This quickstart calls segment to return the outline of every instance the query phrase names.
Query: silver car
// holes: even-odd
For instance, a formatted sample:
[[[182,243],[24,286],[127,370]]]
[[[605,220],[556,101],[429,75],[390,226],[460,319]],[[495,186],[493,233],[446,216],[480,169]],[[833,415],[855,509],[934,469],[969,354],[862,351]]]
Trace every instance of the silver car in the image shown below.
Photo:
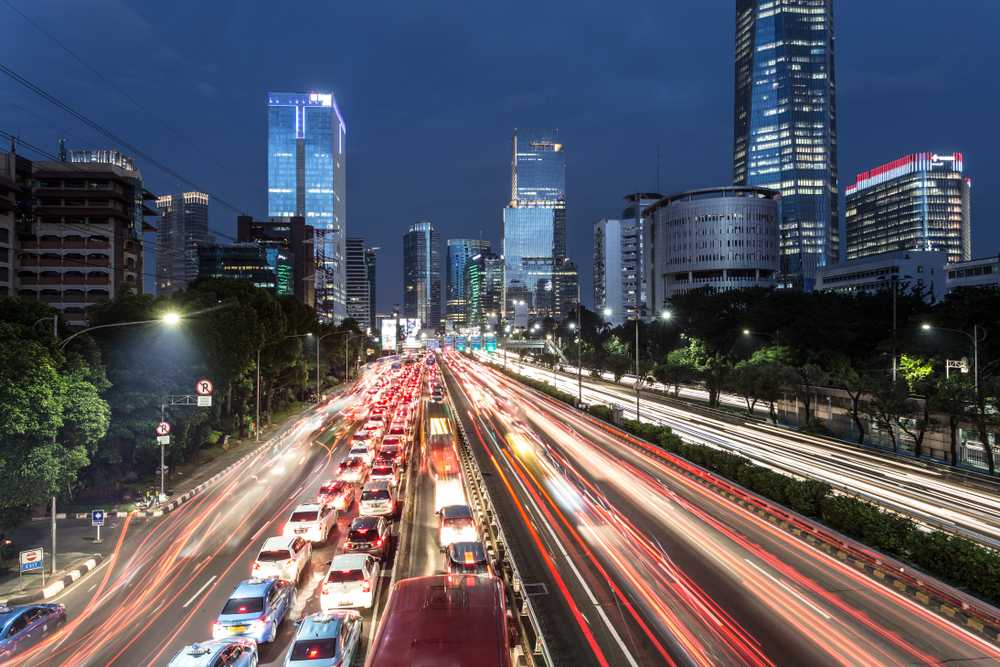
[[[185,647],[176,653],[166,667],[215,667],[222,664],[228,667],[256,667],[258,663],[258,655],[256,642],[252,639],[246,638],[228,638],[202,642]]]
[[[295,623],[298,628],[290,650],[283,663],[284,667],[339,667],[352,665],[361,642],[363,621],[361,616],[357,611],[344,611],[322,612],[309,616]]]

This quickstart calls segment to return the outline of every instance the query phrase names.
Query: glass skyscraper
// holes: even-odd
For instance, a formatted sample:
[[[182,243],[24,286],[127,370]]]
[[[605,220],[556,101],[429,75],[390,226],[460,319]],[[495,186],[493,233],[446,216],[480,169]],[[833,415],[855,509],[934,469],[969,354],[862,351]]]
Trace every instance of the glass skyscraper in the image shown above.
[[[344,146],[346,127],[333,95],[310,93],[273,93],[269,94],[268,117],[268,169],[269,217],[279,219],[301,216],[316,229],[316,307],[318,315],[340,323],[346,316],[346,207],[345,174],[346,166]]]
[[[490,250],[490,242],[478,239],[448,239],[447,244],[446,298],[446,307],[447,319],[452,320],[454,324],[462,326],[470,324],[470,313],[468,297],[465,287],[465,277],[466,269],[473,257],[488,254]]]
[[[961,152],[945,155],[918,152],[858,175],[856,183],[846,188],[846,259],[850,261],[887,253],[903,251],[947,251],[949,263],[969,261],[971,257],[970,180],[963,177],[963,160]]]
[[[404,235],[403,242],[404,294],[403,317],[409,319],[419,319],[422,328],[437,329],[441,320],[441,249],[440,232],[434,231],[432,222],[420,221],[409,226],[409,232]]]
[[[189,192],[181,194],[159,197],[156,203],[161,215],[156,234],[156,242],[158,253],[156,275],[156,295],[169,297],[175,291],[186,288],[187,284],[197,276],[199,271],[199,247],[214,244],[214,238],[208,235],[208,213],[209,195],[198,192]]]
[[[781,267],[778,282],[782,287],[813,291],[816,269],[839,261],[839,245],[833,21],[832,0],[737,0],[735,70],[734,159],[734,183],[738,186],[760,186],[780,191]]]
[[[565,165],[563,146],[558,142],[556,129],[515,129],[512,139],[511,179],[512,185],[511,201],[504,211],[502,233],[503,254],[505,266],[505,292],[504,299],[505,317],[513,319],[513,302],[525,301],[530,318],[550,316],[560,319],[577,301],[576,284],[575,267],[566,261]]]

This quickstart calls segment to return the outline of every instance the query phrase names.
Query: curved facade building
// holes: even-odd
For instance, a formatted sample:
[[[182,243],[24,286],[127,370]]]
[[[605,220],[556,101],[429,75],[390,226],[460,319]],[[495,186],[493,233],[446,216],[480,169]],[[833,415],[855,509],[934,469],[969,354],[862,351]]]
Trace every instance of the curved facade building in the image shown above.
[[[646,260],[646,277],[650,308],[657,313],[671,296],[709,285],[721,291],[753,286],[773,287],[780,269],[779,192],[759,187],[720,187],[688,191],[665,197],[643,211]]]

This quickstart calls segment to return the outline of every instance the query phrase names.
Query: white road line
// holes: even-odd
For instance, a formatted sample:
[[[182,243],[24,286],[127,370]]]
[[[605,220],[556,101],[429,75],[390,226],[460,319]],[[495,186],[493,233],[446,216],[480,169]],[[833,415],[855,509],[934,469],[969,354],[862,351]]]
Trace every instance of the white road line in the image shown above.
[[[251,537],[251,542],[255,541],[257,537],[261,534],[268,524],[266,523]]]
[[[197,598],[209,587],[216,578],[215,574],[183,605],[183,608],[187,608]]]
[[[779,580],[772,576],[748,559],[744,559],[747,563],[790,593],[802,602],[828,620],[832,620],[832,617],[827,614],[817,607]]]

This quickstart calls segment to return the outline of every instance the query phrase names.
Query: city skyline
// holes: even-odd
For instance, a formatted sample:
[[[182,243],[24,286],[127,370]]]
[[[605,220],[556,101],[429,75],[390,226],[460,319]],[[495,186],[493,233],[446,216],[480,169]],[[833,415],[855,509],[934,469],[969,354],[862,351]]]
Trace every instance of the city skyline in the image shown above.
[[[21,10],[95,69],[140,101],[165,84],[177,93],[146,107],[195,146],[184,143],[58,48],[43,48],[41,57],[10,65],[15,71],[211,192],[211,228],[235,236],[236,218],[216,197],[260,219],[267,219],[266,111],[258,101],[270,90],[302,90],[334,94],[351,127],[348,217],[355,233],[374,245],[392,247],[406,225],[391,223],[371,205],[390,188],[399,208],[393,220],[431,219],[444,238],[470,237],[469,226],[499,249],[500,209],[509,197],[509,136],[513,127],[557,127],[573,154],[568,171],[567,253],[579,266],[590,267],[593,223],[619,210],[621,193],[639,190],[666,194],[732,182],[734,6],[715,11],[706,6],[602,8],[587,4],[567,19],[556,5],[542,9],[539,20],[559,20],[560,30],[544,41],[496,7],[455,15],[435,8],[419,13],[403,6],[388,9],[385,28],[393,45],[377,47],[357,35],[345,34],[334,50],[319,45],[318,27],[333,10],[317,9],[317,18],[294,40],[278,36],[267,54],[241,48],[244,43],[292,33],[293,17],[280,17],[266,29],[252,21],[256,7],[207,8],[204,22],[181,23],[179,17],[197,7],[182,2],[167,9],[130,4],[122,12],[101,8],[24,6]],[[996,3],[973,2],[960,15],[933,11],[929,3],[839,1],[835,2],[838,155],[840,223],[843,249],[844,189],[853,175],[921,150],[965,154],[965,173],[975,181],[974,200],[985,201],[999,185],[1000,169],[988,160],[1000,146],[989,115],[998,90],[991,67],[998,49],[976,26],[994,25],[1000,13]],[[53,108],[23,87],[9,81],[2,97],[21,108],[3,104],[6,129],[55,154],[60,136],[73,148],[116,148],[107,139]],[[973,257],[1000,252],[1000,226],[987,208],[977,208],[972,227]],[[118,48],[82,39],[80,28],[115,25],[138,56],[122,64]],[[5,6],[13,49],[55,45],[22,18]],[[400,267],[388,262],[381,269],[377,310],[385,313],[402,300]],[[655,55],[645,38],[669,24],[678,28],[678,52],[691,52],[683,61]],[[165,195],[194,189],[135,156],[152,193]],[[412,58],[414,28],[449,45],[444,52]],[[520,73],[540,58],[553,64],[546,80],[525,82]],[[337,18],[340,24],[365,21],[371,10],[347,7]],[[583,269],[580,278],[584,303],[591,304],[592,271]],[[595,43],[593,54],[582,60],[565,56],[582,43]],[[505,59],[495,59],[493,47],[501,37],[511,46]],[[455,207],[452,191],[462,191],[465,207]],[[914,41],[936,44],[933,49],[909,49]],[[473,18],[477,29],[455,38]],[[962,123],[942,122],[958,112]],[[620,104],[629,95],[641,103]]]

